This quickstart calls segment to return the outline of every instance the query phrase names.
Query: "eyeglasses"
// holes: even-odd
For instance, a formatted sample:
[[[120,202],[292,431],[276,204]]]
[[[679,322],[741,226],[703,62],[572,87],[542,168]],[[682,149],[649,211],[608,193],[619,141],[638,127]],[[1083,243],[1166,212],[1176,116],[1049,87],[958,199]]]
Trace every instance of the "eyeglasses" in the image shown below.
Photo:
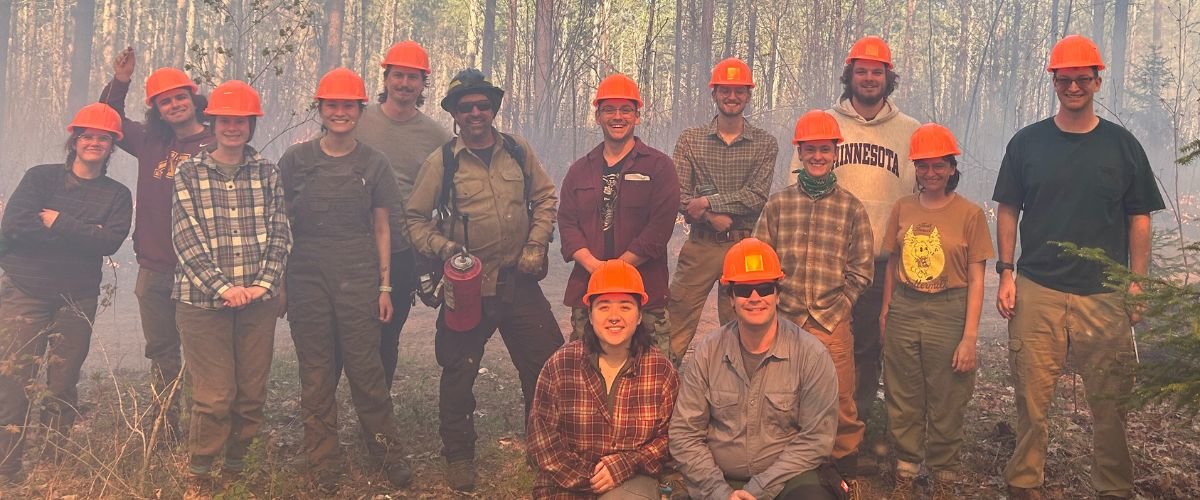
[[[463,114],[470,113],[473,109],[477,109],[481,112],[488,112],[494,110],[491,101],[480,101],[478,102],[473,102],[459,103],[456,107],[457,112]]]
[[[112,143],[114,140],[113,136],[108,134],[83,134],[79,136],[80,140],[99,143],[106,144]]]
[[[1076,84],[1081,89],[1087,88],[1089,86],[1097,79],[1091,76],[1084,76],[1075,78],[1055,77],[1053,80],[1056,87],[1060,89],[1069,89],[1072,83]]]
[[[636,108],[629,106],[621,107],[619,108],[606,106],[599,109],[600,114],[606,116],[622,115],[623,116],[632,116],[636,114],[637,110]]]
[[[760,297],[764,297],[772,295],[776,293],[778,287],[776,282],[769,282],[768,283],[752,284],[732,284],[730,288],[734,296],[744,298],[750,298],[753,292],[757,292]]]

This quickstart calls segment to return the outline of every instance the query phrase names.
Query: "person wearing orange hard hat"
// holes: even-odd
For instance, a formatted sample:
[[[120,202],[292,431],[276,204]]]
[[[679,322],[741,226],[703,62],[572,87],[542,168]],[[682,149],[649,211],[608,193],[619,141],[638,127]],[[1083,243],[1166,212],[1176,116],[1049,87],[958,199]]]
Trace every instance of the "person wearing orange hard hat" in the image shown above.
[[[855,363],[851,316],[855,303],[872,282],[874,274],[872,245],[873,235],[867,211],[857,198],[841,186],[836,172],[838,144],[844,140],[837,119],[822,110],[812,109],[797,119],[793,141],[802,164],[797,182],[774,194],[768,199],[753,235],[776,249],[785,269],[796,270],[780,282],[779,310],[786,317],[813,335],[828,347],[837,370],[838,388],[838,427],[831,456],[851,488],[851,498],[860,498],[862,486],[856,460],[864,434],[864,425],[858,415],[855,397]]]
[[[794,500],[831,500],[845,497],[845,482],[828,462],[838,425],[838,383],[834,361],[822,343],[778,311],[784,281],[788,279],[784,263],[768,243],[750,236],[731,246],[722,259],[720,281],[729,288],[723,299],[732,303],[736,319],[697,341],[693,352],[681,368],[679,393],[670,425],[670,452],[679,464],[690,498],[752,500],[759,497]]]
[[[1105,285],[1103,264],[1063,254],[1058,242],[1070,242],[1082,248],[1097,248],[1138,275],[1147,274],[1150,257],[1151,214],[1165,207],[1142,145],[1128,130],[1095,114],[1094,97],[1101,87],[1104,62],[1094,42],[1084,37],[1072,34],[1059,41],[1051,51],[1047,68],[1060,105],[1054,116],[1022,128],[1009,140],[992,196],[998,205],[996,230],[999,282],[996,306],[1002,317],[1008,319],[1010,367],[1017,405],[1016,447],[1004,471],[1011,498],[1041,498],[1048,439],[1047,411],[1053,399],[1055,382],[1067,362],[1080,367],[1094,424],[1092,483],[1100,498],[1128,498],[1133,495],[1134,475],[1125,431],[1126,409],[1123,400],[1132,393],[1136,351],[1131,326],[1140,320],[1141,311]],[[1019,220],[1021,260],[1014,262]],[[1127,290],[1131,296],[1141,292],[1136,281]]]
[[[652,332],[642,319],[643,309],[649,298],[637,268],[620,258],[602,261],[590,275],[583,301],[589,317],[581,337],[563,346],[548,359],[538,378],[528,425],[528,454],[535,471],[532,498],[659,498],[659,479],[669,459],[667,432],[678,389],[678,379],[673,365],[653,344]]]
[[[883,249],[889,256],[880,323],[883,330],[883,376],[890,437],[896,451],[895,480],[890,499],[915,499],[914,482],[923,462],[933,476],[932,497],[937,500],[960,498],[956,491],[963,434],[964,409],[972,396],[976,370],[976,345],[983,298],[985,262],[994,255],[986,218],[981,207],[955,192],[961,178],[957,157],[961,152],[951,131],[942,125],[930,123],[920,126],[911,138],[910,159],[915,162],[919,193],[901,198],[893,208],[883,234]]]
[[[40,165],[28,169],[6,202],[0,224],[0,270],[0,364],[5,367],[0,373],[0,439],[0,489],[22,481],[23,438],[39,425],[28,417],[40,413],[47,441],[45,448],[51,457],[76,456],[80,451],[66,438],[78,414],[76,388],[89,347],[100,291],[103,257],[115,254],[129,234],[133,209],[130,189],[106,175],[108,162],[117,142],[124,138],[121,118],[115,109],[100,102],[81,107],[67,127],[66,162]],[[31,410],[26,388],[33,387],[42,370],[46,376],[40,412]],[[42,358],[54,361],[42,365]]]
[[[575,264],[567,283],[563,301],[572,311],[572,339],[580,339],[588,319],[588,311],[583,301],[589,275],[605,261],[618,259],[636,266],[645,282],[649,298],[643,306],[642,318],[663,353],[669,355],[669,324],[665,314],[668,291],[667,244],[672,234],[678,208],[679,186],[673,162],[667,155],[643,143],[635,134],[643,104],[637,84],[628,76],[616,72],[600,82],[594,99],[595,119],[602,132],[603,142],[571,165],[562,182],[558,219],[563,259]]]
[[[417,282],[416,259],[403,215],[404,202],[410,197],[422,161],[452,138],[447,129],[420,110],[425,101],[424,91],[430,84],[430,61],[425,49],[415,41],[401,41],[389,48],[381,62],[384,90],[378,94],[377,103],[370,104],[364,109],[354,134],[359,141],[383,153],[388,159],[400,190],[400,202],[392,211],[391,235],[390,282],[394,289],[391,294],[393,310],[392,318],[382,326],[379,349],[389,390],[394,380],[398,358],[398,344],[401,331],[409,315]]]
[[[133,241],[139,273],[134,286],[145,344],[144,356],[150,360],[152,409],[141,423],[148,435],[161,415],[165,420],[163,439],[169,442],[180,438],[178,424],[179,403],[184,385],[180,341],[175,314],[175,301],[171,300],[176,258],[171,241],[171,206],[174,189],[173,179],[178,165],[215,143],[204,112],[208,102],[187,74],[177,68],[165,67],[154,70],[145,80],[145,121],[135,121],[126,112],[125,103],[136,64],[135,51],[130,47],[118,53],[112,64],[113,77],[101,93],[100,101],[112,106],[122,118],[124,138],[116,144],[137,159],[137,181]]]
[[[727,58],[714,65],[709,83],[717,114],[710,123],[685,130],[677,140],[673,155],[680,187],[680,211],[690,226],[687,239],[680,251],[676,269],[671,282],[667,312],[671,322],[671,349],[673,358],[677,363],[682,360],[698,328],[707,299],[720,274],[717,264],[731,245],[750,234],[771,189],[779,147],[773,135],[750,124],[744,115],[755,85],[750,67],[738,58]],[[734,318],[729,302],[718,300],[717,317],[722,325]]]
[[[867,427],[865,436],[883,436],[885,431],[874,432],[873,425],[883,426],[884,419],[872,417],[880,381],[881,344],[878,320],[883,297],[882,288],[888,258],[881,250],[883,228],[892,207],[900,198],[912,194],[916,189],[913,162],[908,159],[909,138],[921,123],[902,112],[891,98],[899,83],[890,47],[881,37],[870,35],[857,40],[848,51],[840,80],[844,89],[836,103],[825,111],[837,120],[844,140],[839,143],[836,152],[838,185],[858,198],[866,208],[873,230],[874,271],[872,285],[863,292],[852,310],[856,379],[855,398],[860,418]],[[871,473],[877,453],[885,451],[882,441],[869,447],[876,453],[863,453],[860,462],[865,474]],[[791,166],[793,173],[801,169],[802,163],[798,155],[792,155]]]
[[[297,355],[301,388],[301,418],[304,424],[304,451],[316,488],[324,495],[333,495],[340,487],[344,455],[338,438],[336,389],[343,370],[350,385],[352,398],[369,456],[382,467],[391,485],[403,488],[411,479],[411,470],[401,451],[399,431],[379,349],[380,328],[392,317],[390,256],[392,210],[399,205],[400,192],[387,156],[354,137],[368,97],[362,77],[347,68],[334,68],[320,79],[315,96],[323,132],[318,138],[289,147],[279,162],[295,242],[286,273],[286,313]]]
[[[171,298],[177,301],[176,316],[187,369],[193,383],[189,437],[188,498],[203,498],[217,490],[214,461],[223,455],[222,475],[229,477],[244,473],[246,453],[262,425],[284,269],[291,246],[291,234],[284,207],[283,188],[277,167],[249,145],[263,111],[257,91],[242,81],[232,80],[215,87],[204,113],[214,118],[215,143],[179,165],[174,177],[175,193],[172,209],[172,240],[178,259]]]

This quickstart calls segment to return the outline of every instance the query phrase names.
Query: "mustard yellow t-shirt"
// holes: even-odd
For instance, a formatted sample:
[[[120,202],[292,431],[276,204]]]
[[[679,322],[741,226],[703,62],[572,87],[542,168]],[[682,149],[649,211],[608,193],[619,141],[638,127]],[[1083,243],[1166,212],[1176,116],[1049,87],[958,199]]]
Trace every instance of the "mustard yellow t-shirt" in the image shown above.
[[[893,207],[883,235],[883,251],[889,254],[898,250],[900,258],[896,278],[905,285],[917,291],[935,293],[950,289],[967,287],[968,264],[984,261],[994,256],[992,242],[986,219],[980,206],[956,194],[946,206],[936,209],[924,208],[915,194],[901,198]]]

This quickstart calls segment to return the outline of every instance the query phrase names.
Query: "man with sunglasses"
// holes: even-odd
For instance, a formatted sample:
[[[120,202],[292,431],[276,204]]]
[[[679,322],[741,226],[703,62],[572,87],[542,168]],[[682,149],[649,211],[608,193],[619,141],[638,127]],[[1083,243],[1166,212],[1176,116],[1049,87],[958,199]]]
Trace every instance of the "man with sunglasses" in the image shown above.
[[[538,282],[546,273],[546,250],[552,234],[557,202],[555,186],[525,139],[497,131],[492,125],[505,93],[474,68],[458,72],[440,106],[452,114],[459,136],[424,160],[405,210],[413,247],[424,254],[446,259],[465,248],[483,262],[481,321],[467,332],[448,329],[443,310],[436,324],[435,357],[443,369],[439,389],[439,430],[447,463],[446,480],[455,491],[473,491],[476,481],[474,412],[477,404],[472,391],[486,342],[498,328],[520,379],[527,418],[542,365],[563,343],[562,333]],[[431,218],[443,190],[443,179],[452,179],[448,196],[453,215],[439,227]]]
[[[596,108],[595,119],[603,134],[603,142],[573,164],[563,180],[558,218],[564,259],[576,263],[566,285],[564,304],[572,309],[572,339],[579,339],[588,320],[588,311],[583,302],[590,276],[605,260],[620,259],[636,267],[643,278],[648,298],[642,309],[642,322],[663,354],[669,356],[669,329],[665,310],[668,294],[667,246],[675,224],[679,186],[672,161],[667,155],[646,145],[633,134],[640,121],[642,102],[637,84],[629,77],[618,73],[607,77],[599,84],[593,104]]]
[[[750,236],[733,245],[724,258],[720,280],[730,290],[727,298],[737,318],[698,342],[691,357],[682,367],[679,392],[669,428],[669,451],[678,462],[690,495],[695,498],[752,500],[756,498],[809,499],[835,499],[828,487],[841,485],[841,481],[823,481],[819,471],[832,450],[837,424],[838,383],[833,360],[823,344],[785,317],[777,316],[781,280],[786,279],[776,252],[767,244]]]
[[[874,275],[873,234],[865,207],[855,196],[840,186],[834,171],[838,143],[843,140],[837,120],[825,111],[813,109],[797,120],[794,139],[802,167],[798,172],[798,182],[769,197],[753,235],[777,249],[785,268],[793,272],[780,282],[779,310],[782,314],[818,339],[828,348],[837,369],[838,393],[837,433],[831,456],[836,462],[839,471],[850,478],[851,498],[859,498],[864,482],[858,480],[857,458],[865,427],[858,416],[854,394],[855,388],[854,341],[851,331],[851,311],[857,299],[870,284]]]
[[[1129,131],[1094,114],[1093,100],[1101,85],[1099,70],[1106,68],[1095,44],[1083,36],[1071,35],[1058,42],[1051,52],[1048,67],[1060,105],[1056,115],[1023,128],[1009,141],[992,198],[999,203],[997,226],[999,284],[996,309],[1009,321],[1009,358],[1017,408],[1016,447],[1004,471],[1011,499],[1041,498],[1048,438],[1047,410],[1053,398],[1055,383],[1067,361],[1080,369],[1094,422],[1093,483],[1098,498],[1130,498],[1133,494],[1133,470],[1125,433],[1126,399],[1132,392],[1136,353],[1130,325],[1140,320],[1140,309],[1128,307],[1122,295],[1105,287],[1103,265],[1062,254],[1062,248],[1053,242],[1071,242],[1081,247],[1102,249],[1107,256],[1141,275],[1148,273],[1152,212],[1165,208],[1142,145]],[[1019,218],[1021,247],[1018,275],[1014,276],[1014,260]],[[1141,292],[1136,282],[1127,289],[1132,296]]]

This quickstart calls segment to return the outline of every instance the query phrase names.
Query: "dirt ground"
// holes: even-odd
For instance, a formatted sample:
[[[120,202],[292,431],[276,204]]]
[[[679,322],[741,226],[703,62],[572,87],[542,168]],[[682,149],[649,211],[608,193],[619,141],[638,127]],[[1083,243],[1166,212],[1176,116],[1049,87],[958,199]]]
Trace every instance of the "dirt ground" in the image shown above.
[[[145,452],[147,437],[139,431],[138,418],[145,413],[147,363],[142,354],[143,341],[133,289],[137,268],[127,245],[114,261],[118,264],[109,279],[117,285],[112,304],[99,315],[81,389],[81,418],[72,432],[66,459],[29,462],[30,477],[23,485],[0,491],[0,498],[177,498],[182,494],[187,446],[168,439],[167,444]],[[437,425],[437,382],[440,373],[433,358],[433,324],[436,312],[419,304],[413,310],[401,339],[401,361],[393,393],[407,452],[416,474],[411,487],[397,491],[387,486],[385,478],[368,464],[344,383],[341,390],[342,414],[340,424],[348,471],[338,498],[456,498],[443,481]],[[1003,499],[1002,468],[1012,449],[1015,412],[1012,389],[1007,382],[1007,343],[1004,323],[993,309],[995,278],[990,272],[979,342],[980,373],[973,401],[967,409],[967,441],[964,450],[964,498]],[[264,432],[252,451],[246,479],[230,482],[224,498],[316,498],[305,476],[295,357],[286,321],[279,322],[276,335],[276,349]],[[520,387],[502,342],[495,339],[488,346],[475,390],[480,405],[477,414],[480,485],[472,498],[527,498],[532,476],[524,462]],[[1137,494],[1143,498],[1200,498],[1200,421],[1158,406],[1132,413],[1128,424],[1137,473]],[[1091,426],[1081,384],[1068,374],[1061,381],[1053,415],[1046,478],[1047,498],[1081,499],[1094,497],[1089,478]],[[551,303],[559,304],[569,267],[553,258],[551,273],[542,286]],[[870,498],[884,498],[890,487],[885,468],[871,482]],[[716,329],[714,293],[707,304],[698,337]],[[569,308],[559,305],[554,308],[563,332],[569,332]],[[28,457],[36,458],[39,439],[34,435]],[[672,241],[674,255],[684,238],[678,234]]]

